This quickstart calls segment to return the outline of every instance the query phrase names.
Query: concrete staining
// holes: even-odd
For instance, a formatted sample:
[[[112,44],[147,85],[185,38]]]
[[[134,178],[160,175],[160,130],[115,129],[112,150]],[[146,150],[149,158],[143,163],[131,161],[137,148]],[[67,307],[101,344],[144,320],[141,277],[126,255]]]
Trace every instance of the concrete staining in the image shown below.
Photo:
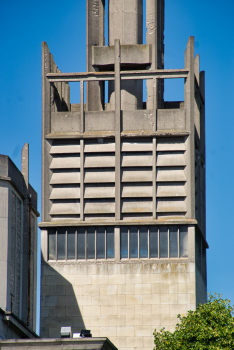
[[[194,309],[198,303],[206,301],[206,253],[205,204],[205,115],[204,72],[199,72],[199,56],[194,57],[194,38],[190,36],[185,53],[185,69],[164,70],[163,56],[164,4],[162,0],[146,0],[146,22],[147,30],[146,45],[142,45],[142,0],[109,0],[109,46],[104,46],[104,0],[87,0],[87,73],[60,73],[46,43],[43,43],[42,63],[43,81],[43,127],[42,220],[40,224],[42,245],[41,337],[59,337],[60,326],[71,326],[75,333],[84,328],[90,329],[94,337],[106,336],[120,349],[153,349],[153,330],[163,328],[173,330],[177,321],[177,314]],[[185,79],[184,101],[170,102],[163,100],[164,82],[168,78]],[[69,82],[80,82],[80,104],[70,104]],[[142,99],[142,79],[147,79],[147,102]],[[109,98],[105,104],[104,80],[108,81]],[[87,100],[84,104],[84,84],[87,80]]]

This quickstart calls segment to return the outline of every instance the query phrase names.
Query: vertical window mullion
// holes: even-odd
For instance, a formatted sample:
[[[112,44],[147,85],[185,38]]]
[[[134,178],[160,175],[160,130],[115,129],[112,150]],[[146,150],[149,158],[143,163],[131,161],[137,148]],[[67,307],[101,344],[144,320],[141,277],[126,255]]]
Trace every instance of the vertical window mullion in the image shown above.
[[[85,260],[87,260],[87,227],[85,230]]]
[[[107,229],[105,226],[105,259],[107,259]]]
[[[148,260],[150,257],[150,252],[149,239],[150,231],[148,226]]]
[[[138,226],[138,260],[140,257],[140,236],[139,238],[140,231]]]
[[[75,260],[77,260],[77,241],[78,243],[77,236],[77,230],[75,230]]]
[[[180,258],[180,236],[179,231],[179,227],[178,225],[177,233],[178,247],[178,258]]]
[[[58,230],[56,228],[56,262],[58,260],[57,255],[57,240],[58,242],[57,238]]]
[[[128,226],[128,260],[130,257],[130,229]]]
[[[66,228],[65,241],[65,260],[67,260],[67,249],[68,245],[67,240],[68,242],[68,231]]]
[[[94,245],[94,255],[96,261],[97,259],[97,229],[95,226],[94,242],[95,240]]]
[[[168,238],[168,258],[170,258],[170,229],[169,228],[171,227],[168,226],[168,232],[167,230]]]

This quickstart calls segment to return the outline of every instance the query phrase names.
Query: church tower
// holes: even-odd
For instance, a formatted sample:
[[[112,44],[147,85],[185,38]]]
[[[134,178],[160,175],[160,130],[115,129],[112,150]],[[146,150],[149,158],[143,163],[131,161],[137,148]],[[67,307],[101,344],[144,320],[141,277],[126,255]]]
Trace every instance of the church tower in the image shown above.
[[[195,309],[197,304],[206,301],[206,255],[205,196],[205,73],[199,71],[199,56],[194,57],[194,37],[189,37],[185,53],[185,65],[183,69],[164,69],[164,0],[146,0],[146,23],[143,23],[143,0],[108,0],[108,47],[104,41],[105,0],[86,0],[87,14],[87,73],[62,73],[57,67],[46,43],[42,47],[42,84],[43,116],[42,151],[43,166],[42,173],[42,220],[40,224],[42,241],[41,292],[41,337],[59,337],[61,326],[71,326],[74,333],[84,329],[90,329],[93,337],[107,336],[119,349],[153,349],[153,330],[164,328],[172,331],[177,323],[177,315]],[[164,79],[184,79],[184,100],[175,102],[164,101]],[[80,104],[71,104],[69,82],[77,82],[80,87]],[[146,44],[143,44],[143,26],[147,27]],[[147,88],[147,101],[143,100],[144,80]],[[84,98],[84,88],[86,88],[86,102]],[[108,102],[104,100],[108,92]]]

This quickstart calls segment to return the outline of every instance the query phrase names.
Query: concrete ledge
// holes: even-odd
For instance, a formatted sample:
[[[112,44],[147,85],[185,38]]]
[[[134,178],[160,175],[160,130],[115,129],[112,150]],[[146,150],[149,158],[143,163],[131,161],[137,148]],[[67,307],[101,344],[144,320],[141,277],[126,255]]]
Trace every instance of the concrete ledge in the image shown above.
[[[129,64],[133,65],[134,64],[147,65],[151,64],[152,60],[151,45],[150,44],[146,45],[121,45],[121,64]],[[97,66],[114,65],[114,46],[99,46],[92,46],[92,65]]]
[[[18,348],[19,349],[31,350],[32,348],[35,350],[45,350],[43,349],[52,350],[60,349],[67,350],[75,349],[84,350],[117,350],[117,348],[112,344],[108,338],[81,338],[79,339],[40,339],[34,340],[30,339],[24,340],[19,339],[15,340],[6,340],[0,341],[0,349],[5,350],[5,349],[9,350]]]

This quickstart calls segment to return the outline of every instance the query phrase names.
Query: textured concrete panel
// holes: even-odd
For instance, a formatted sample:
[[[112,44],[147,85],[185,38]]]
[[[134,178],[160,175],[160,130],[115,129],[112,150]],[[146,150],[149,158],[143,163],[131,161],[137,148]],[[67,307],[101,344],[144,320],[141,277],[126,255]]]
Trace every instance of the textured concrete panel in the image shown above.
[[[80,132],[80,120],[81,116],[80,113],[76,112],[52,112],[51,115],[51,131],[52,133],[61,132],[72,132],[70,131],[76,132]]]
[[[184,109],[170,109],[172,110],[166,109],[167,110],[159,109],[157,112],[157,130],[185,130],[186,128],[186,113]]]

